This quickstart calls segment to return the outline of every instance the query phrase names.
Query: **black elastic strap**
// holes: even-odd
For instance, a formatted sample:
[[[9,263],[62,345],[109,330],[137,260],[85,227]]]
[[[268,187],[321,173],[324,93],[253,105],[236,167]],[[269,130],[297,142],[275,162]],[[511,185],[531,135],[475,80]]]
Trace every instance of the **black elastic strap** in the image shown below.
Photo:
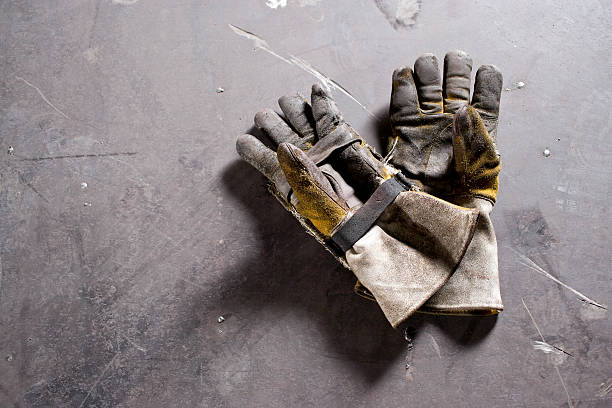
[[[385,209],[390,205],[401,192],[410,189],[411,185],[404,177],[398,175],[395,177],[387,180],[380,185],[363,206],[358,209],[349,220],[336,231],[330,238],[328,242],[329,246],[342,257],[361,237],[365,235]]]

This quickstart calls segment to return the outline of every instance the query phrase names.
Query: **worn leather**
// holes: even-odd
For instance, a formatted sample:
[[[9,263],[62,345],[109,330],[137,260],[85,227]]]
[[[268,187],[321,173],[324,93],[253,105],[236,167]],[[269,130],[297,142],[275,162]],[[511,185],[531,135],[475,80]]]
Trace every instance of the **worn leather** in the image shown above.
[[[398,327],[447,282],[460,262],[473,235],[479,212],[452,205],[425,193],[417,192],[405,192],[400,194],[380,218],[376,225],[345,254],[347,262],[359,280],[372,294],[393,327]]]
[[[496,313],[504,309],[500,291],[498,267],[497,244],[494,228],[489,215],[493,207],[492,203],[486,200],[472,197],[465,197],[461,199],[457,198],[454,202],[465,207],[476,209],[480,214],[473,237],[460,264],[455,272],[440,290],[433,295],[420,310],[434,312],[484,315]]]
[[[295,95],[282,98],[279,102],[288,122],[270,110],[257,113],[255,122],[278,148],[276,153],[252,136],[244,135],[238,138],[237,150],[246,161],[252,164],[273,182],[275,194],[284,206],[296,216],[305,229],[323,243],[333,231],[348,221],[356,210],[385,181],[399,172],[384,163],[344,120],[330,95],[316,84],[312,93],[312,106],[300,102]],[[375,225],[342,256],[338,256],[339,261],[349,267],[369,288],[392,325],[396,327],[426,301],[448,280],[463,255],[472,236],[479,215],[476,211],[460,207],[421,192],[402,192],[383,212]],[[283,183],[288,183],[291,192],[287,197],[282,191],[287,188]],[[278,168],[284,175],[284,180],[279,179]],[[300,109],[301,113],[290,110]]]
[[[302,150],[288,143],[281,143],[277,151],[280,166],[295,194],[298,200],[296,208],[299,213],[310,220],[317,229],[328,238],[333,230],[347,215],[349,208],[345,201],[336,192],[328,179],[307,156]]]
[[[473,96],[470,103],[470,81],[472,60],[464,51],[450,51],[445,58],[441,83],[438,59],[431,54],[425,54],[414,63],[414,70],[406,67],[396,70],[393,75],[390,117],[393,131],[388,146],[395,145],[390,162],[415,182],[422,186],[423,190],[456,204],[476,209],[480,214],[476,231],[463,259],[453,276],[424,306],[423,310],[445,313],[458,313],[473,314],[494,313],[503,309],[500,294],[496,239],[490,215],[499,188],[498,177],[501,166],[496,144],[499,105],[503,80],[500,70],[491,65],[480,66],[476,74]]]
[[[451,276],[464,254],[472,237],[478,218],[478,211],[457,206],[422,192],[404,191],[384,210],[373,227],[346,252],[345,257],[347,263],[359,280],[373,295],[392,326],[397,327],[429,299]],[[309,220],[325,237],[329,237],[335,228],[350,222],[353,213],[320,170],[301,149],[283,142],[279,147],[277,153],[281,168],[299,200],[297,211]]]

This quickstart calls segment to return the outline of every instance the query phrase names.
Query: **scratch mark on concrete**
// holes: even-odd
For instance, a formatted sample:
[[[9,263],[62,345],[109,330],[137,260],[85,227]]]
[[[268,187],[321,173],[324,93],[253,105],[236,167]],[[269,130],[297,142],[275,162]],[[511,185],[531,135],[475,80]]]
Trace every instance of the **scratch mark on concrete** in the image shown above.
[[[440,359],[442,359],[441,350],[439,346],[439,345],[434,337],[434,336],[429,333],[428,334],[431,339],[433,347]]]
[[[97,158],[102,157],[125,156],[132,156],[138,154],[138,152],[117,152],[113,153],[88,154],[65,155],[57,156],[49,156],[33,158],[21,158],[22,161],[35,161],[52,160],[62,159],[85,158]]]
[[[533,348],[537,350],[539,350],[547,354],[553,353],[554,354],[565,354],[569,356],[573,357],[573,355],[558,347],[550,344],[543,341],[534,341]]]
[[[600,388],[596,396],[602,398],[612,391],[612,378],[609,378],[604,382],[600,384]]]
[[[146,353],[147,351],[146,349],[142,347],[137,344],[132,340],[122,333],[118,332],[117,333],[122,337],[129,343],[141,352]]]
[[[79,406],[79,408],[82,408],[89,397],[102,378],[103,378],[107,371],[114,362],[121,352],[117,352],[115,355],[109,362],[105,367],[102,372],[91,387],[90,388],[87,394]]]
[[[607,307],[589,298],[583,294],[564,283],[559,280],[543,269],[532,260],[528,257],[515,250],[514,248],[508,247],[511,250],[521,259],[520,263],[529,268],[543,275],[576,294],[580,299],[589,303],[597,307],[607,310]]]
[[[408,28],[413,26],[416,22],[416,18],[420,10],[420,0],[374,0],[374,2],[378,8],[383,14],[389,23],[395,30]]]
[[[565,383],[561,375],[559,368],[556,366],[555,365],[555,369],[562,385],[564,390],[565,391],[568,402],[568,407],[570,408],[574,408],[573,402],[570,396]]]
[[[284,57],[271,49],[268,43],[263,39],[257,35],[229,23],[229,27],[238,35],[253,41],[255,47],[263,50],[273,56],[290,65],[296,66],[316,78],[328,90],[334,89],[344,94],[356,103],[370,115],[374,119],[378,120],[380,119],[363,104],[358,100],[345,88],[336,81],[321,72],[306,61],[293,55],[289,55],[289,59]]]
[[[270,47],[267,42],[255,34],[250,32],[229,23],[229,27],[233,30],[232,31],[238,35],[253,41],[255,47],[261,49],[288,64],[292,65],[292,62],[273,51]]]
[[[131,5],[135,4],[140,0],[113,0],[112,3],[114,4],[127,5]]]
[[[537,324],[534,318],[526,304],[523,298],[521,298],[523,304],[537,331],[542,340],[542,342],[545,342],[545,340],[542,333]]]
[[[534,325],[543,343],[548,344],[545,339],[532,314],[526,304],[523,298],[521,298],[523,305]],[[568,402],[568,407],[573,408],[574,406],[571,398],[568,391],[565,383],[561,375],[558,367],[554,366],[563,388],[566,394]]]
[[[28,182],[22,174],[18,172],[18,177],[21,182],[28,187],[36,194],[47,203],[49,202],[45,196],[41,193],[29,182]]]
[[[327,90],[335,89],[339,91],[348,97],[360,106],[368,115],[377,120],[379,120],[379,118],[357,99],[345,88],[336,81],[331,78],[327,76],[304,60],[290,54],[290,58],[294,65],[295,65],[316,78],[324,85]]]
[[[49,100],[39,88],[23,78],[19,76],[14,77],[23,82],[28,86],[36,90],[39,95],[47,105],[48,105],[65,118],[69,120],[73,120],[70,117],[52,103]]]

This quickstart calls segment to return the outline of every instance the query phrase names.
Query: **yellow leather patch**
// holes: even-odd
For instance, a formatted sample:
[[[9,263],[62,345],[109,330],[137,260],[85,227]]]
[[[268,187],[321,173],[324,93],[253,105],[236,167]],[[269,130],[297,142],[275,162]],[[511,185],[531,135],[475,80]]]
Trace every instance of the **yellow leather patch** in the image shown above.
[[[307,157],[301,150],[289,145],[281,144],[277,153],[280,165],[298,200],[296,208],[299,213],[311,221],[314,226],[326,237],[330,236],[332,231],[342,220],[346,216],[348,209],[343,207],[340,203],[340,199],[336,196],[325,177]]]

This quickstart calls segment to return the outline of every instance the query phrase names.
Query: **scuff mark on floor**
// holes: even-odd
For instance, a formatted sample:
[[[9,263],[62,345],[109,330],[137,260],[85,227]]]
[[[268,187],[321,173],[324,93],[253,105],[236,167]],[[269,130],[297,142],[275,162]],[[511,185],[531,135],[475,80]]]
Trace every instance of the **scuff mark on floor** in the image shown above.
[[[404,338],[407,343],[405,361],[406,379],[410,381],[414,381],[414,374],[416,370],[412,363],[413,361],[413,356],[414,344],[413,339],[416,333],[415,328],[404,328]]]
[[[22,183],[28,187],[45,202],[49,203],[49,202],[45,196],[41,193],[27,180],[26,179],[22,173],[18,172],[18,177],[21,183]]]
[[[420,11],[420,0],[374,0],[374,2],[378,8],[383,14],[391,26],[396,30],[412,27],[416,22],[417,15]]]
[[[553,365],[559,378],[566,395],[569,408],[574,408],[573,402],[567,389],[565,382],[562,377],[559,369],[557,365]],[[548,344],[545,339],[531,312],[527,306],[523,298],[521,298],[522,303],[537,331],[541,339],[542,343]]]
[[[356,103],[370,115],[374,119],[379,120],[379,118],[357,99],[345,88],[336,81],[321,72],[306,61],[293,55],[289,55],[289,58],[286,58],[272,50],[268,43],[264,39],[253,33],[231,24],[229,26],[233,32],[242,37],[251,40],[256,48],[262,49],[264,51],[286,63],[297,67],[308,73],[318,79],[324,87],[328,90],[334,89],[344,94]]]
[[[600,386],[599,390],[596,396],[602,398],[612,391],[612,378],[608,378],[605,382],[601,383]]]
[[[14,77],[23,82],[28,86],[36,90],[39,95],[43,100],[44,102],[58,113],[65,118],[69,120],[72,120],[69,116],[52,103],[49,100],[39,88],[23,78],[19,76]]]
[[[539,350],[545,353],[546,354],[565,354],[569,356],[573,357],[573,355],[558,347],[550,344],[543,341],[534,341],[533,348],[537,350]]]
[[[558,279],[543,269],[532,260],[528,257],[522,254],[513,248],[511,247],[507,247],[512,251],[520,258],[520,263],[525,266],[539,273],[552,280],[558,284],[571,291],[575,294],[582,300],[591,304],[597,307],[607,310],[607,306],[601,304],[591,299],[568,285],[562,282]]]
[[[432,342],[432,346],[436,352],[439,358],[442,359],[441,350],[436,340],[432,334],[428,333],[429,337],[430,337]]]
[[[125,5],[131,5],[135,4],[140,0],[112,0],[113,5],[114,4]]]
[[[148,352],[147,351],[145,348],[139,345],[122,333],[118,332],[117,333],[117,334],[127,341],[130,344],[135,348],[140,351],[144,353]]]
[[[83,400],[79,406],[79,408],[82,408],[87,400],[88,400],[94,390],[97,386],[100,381],[105,375],[108,370],[113,364],[117,358],[121,353],[122,352],[117,352],[114,356],[104,368],[102,372],[94,382],[90,388],[89,388],[88,392]]]
[[[125,156],[132,156],[137,154],[137,152],[116,152],[114,153],[110,153],[88,154],[64,155],[58,156],[48,156],[32,158],[21,158],[22,161],[35,161],[52,160],[62,159],[85,158],[97,158],[102,157]]]
[[[253,41],[255,47],[261,49],[266,52],[283,61],[290,65],[294,64],[292,62],[273,51],[265,40],[255,34],[245,30],[232,24],[228,24],[232,31],[238,35]]]

